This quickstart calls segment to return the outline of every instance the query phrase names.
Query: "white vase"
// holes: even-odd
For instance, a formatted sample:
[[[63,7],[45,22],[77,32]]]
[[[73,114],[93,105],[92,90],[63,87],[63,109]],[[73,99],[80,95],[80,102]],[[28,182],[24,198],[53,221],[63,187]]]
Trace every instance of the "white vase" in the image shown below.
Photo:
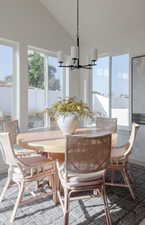
[[[58,120],[57,118],[57,123],[60,129],[63,133],[64,135],[71,134],[75,133],[75,130],[80,127],[80,124],[78,118],[77,119],[76,115],[69,113],[71,114],[63,115],[59,115]]]

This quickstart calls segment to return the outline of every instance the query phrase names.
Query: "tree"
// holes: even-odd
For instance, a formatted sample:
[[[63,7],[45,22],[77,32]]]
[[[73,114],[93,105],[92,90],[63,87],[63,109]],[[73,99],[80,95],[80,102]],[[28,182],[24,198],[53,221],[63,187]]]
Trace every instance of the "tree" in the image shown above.
[[[29,84],[30,86],[44,89],[44,58],[39,54],[34,52],[33,54],[29,54],[28,59],[28,78]]]
[[[13,82],[12,81],[12,75],[9,75],[5,77],[5,81],[9,83]]]
[[[39,88],[44,89],[44,57],[39,54],[35,52],[33,54],[29,54],[28,58],[28,62],[29,84],[30,86]],[[56,80],[55,75],[57,71],[55,67],[51,65],[48,65],[48,84],[49,90],[60,90],[60,83],[59,79],[57,79]]]

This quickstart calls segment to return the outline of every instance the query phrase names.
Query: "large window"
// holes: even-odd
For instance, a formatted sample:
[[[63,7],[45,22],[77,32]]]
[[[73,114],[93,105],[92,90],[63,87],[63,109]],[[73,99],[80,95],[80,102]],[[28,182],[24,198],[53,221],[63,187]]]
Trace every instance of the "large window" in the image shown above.
[[[9,120],[10,120],[13,114],[13,112],[15,105],[13,101],[13,94],[14,80],[13,82],[14,74],[14,52],[15,50],[13,46],[6,45],[0,42],[0,119],[6,118],[4,119]],[[0,128],[1,130],[2,128],[2,127]]]
[[[129,79],[129,58],[127,54],[123,55],[121,55],[112,57],[112,94],[111,92],[112,98],[111,102],[112,104],[112,117],[117,118],[118,120],[118,125],[124,126],[128,126],[129,122]]]
[[[117,118],[118,120],[118,125],[121,126],[129,126],[129,58],[128,54],[124,54],[122,55],[110,57],[104,57],[99,59],[95,68],[93,68],[92,91],[92,106],[94,111],[99,112],[101,116],[112,117]]]
[[[63,97],[63,70],[57,67],[57,59],[55,56],[51,56],[48,54],[34,50],[28,50],[28,62],[29,66],[28,75],[29,84],[28,95],[28,129],[46,127],[48,124],[47,118],[44,114],[43,112],[45,108],[46,107],[50,107],[56,102]]]
[[[93,104],[93,111],[96,111],[100,113],[100,115],[105,116],[109,116],[109,57],[103,57],[105,58],[100,58],[97,63],[97,65],[93,70],[93,86],[92,84],[93,92],[93,100],[92,98]]]

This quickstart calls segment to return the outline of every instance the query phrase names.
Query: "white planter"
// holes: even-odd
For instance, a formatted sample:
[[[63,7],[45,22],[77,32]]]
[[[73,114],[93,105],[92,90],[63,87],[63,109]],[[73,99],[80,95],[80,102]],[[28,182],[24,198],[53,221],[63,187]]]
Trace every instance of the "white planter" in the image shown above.
[[[80,125],[79,121],[76,116],[72,114],[67,114],[69,115],[60,115],[57,120],[57,123],[60,129],[63,133],[64,135],[71,134],[75,133],[75,130],[80,127]]]

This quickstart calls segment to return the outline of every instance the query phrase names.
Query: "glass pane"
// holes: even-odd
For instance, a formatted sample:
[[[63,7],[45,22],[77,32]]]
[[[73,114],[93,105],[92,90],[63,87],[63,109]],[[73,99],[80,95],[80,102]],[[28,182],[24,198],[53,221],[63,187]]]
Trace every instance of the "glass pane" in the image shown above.
[[[112,57],[112,117],[114,117],[118,119],[118,125],[124,126],[128,126],[129,122],[129,110],[128,112],[129,104],[129,58],[128,54],[123,54],[125,55],[116,56]]]
[[[45,107],[45,99],[44,80],[44,58],[43,54],[30,50],[28,52],[28,80],[29,84],[28,93],[28,127],[29,129],[36,128],[44,127],[44,116],[43,112]]]
[[[63,69],[59,67],[58,66],[58,61],[56,57],[49,56],[48,59],[48,107],[50,107],[59,100],[63,98]]]
[[[13,73],[13,48],[5,45],[0,45],[0,96],[4,96],[0,98],[0,120],[4,118],[7,120],[11,119],[12,111],[12,107],[13,83],[12,79]],[[2,129],[2,127],[0,124],[0,129]]]
[[[93,69],[93,110],[100,113],[101,116],[109,116],[109,57],[105,57],[103,58],[99,58],[97,62],[97,67],[96,65]]]
[[[63,97],[63,69],[59,67],[58,66],[58,61],[57,57],[49,56],[48,59],[48,88],[47,103],[48,107],[50,107],[58,101],[62,99]],[[56,121],[52,120],[50,122],[50,127],[54,129],[55,128],[57,128],[57,124]]]

